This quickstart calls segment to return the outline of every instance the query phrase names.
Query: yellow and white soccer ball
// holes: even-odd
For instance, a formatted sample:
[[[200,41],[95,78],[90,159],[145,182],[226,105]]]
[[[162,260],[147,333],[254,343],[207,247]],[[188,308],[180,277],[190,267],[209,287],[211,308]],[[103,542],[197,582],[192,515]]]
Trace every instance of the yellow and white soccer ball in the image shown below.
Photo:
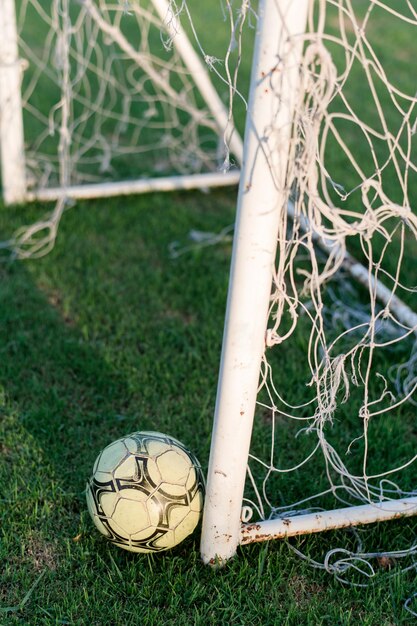
[[[203,507],[204,487],[201,466],[193,454],[181,443],[172,437],[156,432],[135,432],[112,443],[101,452],[95,462],[92,476],[88,482],[86,493],[88,509],[97,529],[111,542],[124,549],[135,552],[156,552],[172,548],[192,533],[198,523]]]

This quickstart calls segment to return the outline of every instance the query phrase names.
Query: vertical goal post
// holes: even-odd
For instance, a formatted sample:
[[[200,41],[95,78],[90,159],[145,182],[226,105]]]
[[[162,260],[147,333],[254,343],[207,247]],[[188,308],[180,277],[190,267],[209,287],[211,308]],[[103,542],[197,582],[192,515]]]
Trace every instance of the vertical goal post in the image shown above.
[[[310,4],[309,0],[260,0],[244,144],[244,155],[240,182],[221,360],[201,536],[201,555],[204,562],[213,565],[221,565],[235,555],[238,546],[253,542],[305,534],[417,515],[417,496],[393,499],[314,513],[283,514],[276,519],[245,522],[243,505],[246,476],[262,360],[268,340],[266,334],[275,264],[282,262],[277,254],[277,242],[284,246],[286,234],[287,215],[294,217],[286,186],[288,159],[292,158],[290,142],[297,98],[299,94],[300,68],[305,39],[304,34]],[[393,306],[400,324],[417,327],[417,316],[389,290],[371,277],[372,288],[385,306]],[[358,275],[359,282],[368,286],[368,272],[346,252],[345,259],[352,276]],[[321,239],[319,245],[330,254],[332,245]],[[307,234],[311,228],[307,220],[301,226]],[[311,229],[313,240],[319,239]]]
[[[24,145],[23,120],[21,94],[21,80],[23,69],[21,61],[19,57],[17,35],[15,9],[15,0],[2,0],[0,6],[0,146],[3,196],[5,204],[23,203],[26,199],[26,183]]]
[[[204,562],[214,563],[217,559],[226,560],[233,556],[240,541],[241,509],[261,362],[265,347],[265,337],[277,243],[279,224],[286,212],[285,178],[289,155],[294,101],[298,91],[298,70],[302,49],[302,39],[288,47],[290,36],[304,33],[309,0],[260,0],[247,118],[243,164],[240,184],[223,345],[213,431],[202,532],[201,551]],[[280,100],[276,96],[278,87],[284,97]]]

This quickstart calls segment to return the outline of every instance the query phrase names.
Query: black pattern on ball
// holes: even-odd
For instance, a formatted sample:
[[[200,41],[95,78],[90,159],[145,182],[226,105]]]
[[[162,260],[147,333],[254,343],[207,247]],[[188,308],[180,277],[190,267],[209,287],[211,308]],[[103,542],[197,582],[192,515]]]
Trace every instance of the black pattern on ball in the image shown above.
[[[94,465],[93,475],[87,485],[87,502],[89,511],[96,526],[109,541],[125,549],[138,552],[154,552],[168,549],[176,545],[194,530],[202,511],[204,488],[201,466],[196,458],[182,443],[164,434],[152,432],[136,432],[111,444],[100,453]]]

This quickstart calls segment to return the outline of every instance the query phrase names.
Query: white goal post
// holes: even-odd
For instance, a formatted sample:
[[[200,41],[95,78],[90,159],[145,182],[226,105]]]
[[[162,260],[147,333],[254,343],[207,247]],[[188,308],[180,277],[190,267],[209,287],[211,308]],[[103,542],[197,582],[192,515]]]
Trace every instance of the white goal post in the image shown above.
[[[285,290],[287,286],[276,279],[278,269],[286,263],[284,252],[289,247],[290,237],[287,233],[288,204],[292,192],[288,180],[288,159],[302,159],[302,152],[292,142],[294,119],[299,113],[302,73],[300,69],[306,41],[304,34],[309,12],[313,3],[308,0],[260,0],[245,138],[243,165],[240,184],[223,345],[212,439],[202,531],[201,554],[205,563],[220,564],[233,556],[238,546],[253,542],[364,524],[417,514],[417,492],[398,498],[385,496],[382,490],[380,499],[371,491],[363,504],[329,510],[281,514],[274,519],[245,519],[244,494],[254,417],[259,384],[266,380],[267,374],[261,374],[269,337],[266,329],[271,313],[271,285],[275,284],[275,295],[281,308],[288,306],[295,327],[298,314]],[[387,315],[390,310],[405,334],[412,337],[417,327],[417,316],[401,301],[396,302],[395,290],[385,288],[373,274],[355,261],[344,248],[342,258],[376,299],[381,298]],[[297,221],[305,246],[319,243],[333,259],[340,253],[336,240],[327,240],[315,231],[305,215],[294,215],[293,208],[290,212]],[[321,306],[312,324],[319,328]],[[275,343],[282,343],[286,337],[284,332]],[[365,471],[364,492],[368,489]],[[277,241],[281,246],[277,258]],[[316,178],[313,169],[309,178]],[[321,419],[316,410],[315,420]],[[295,281],[290,274],[288,282]]]
[[[74,120],[73,89],[86,80],[88,59],[80,59],[80,47],[84,46],[91,58],[88,39],[93,34],[104,39],[102,67],[96,62],[94,80],[108,81],[113,92],[106,98],[111,100],[117,86],[121,88],[121,108],[124,86],[119,78],[104,74],[110,64],[104,57],[110,41],[115,50],[113,67],[129,59],[155,83],[155,89],[164,94],[167,103],[182,109],[195,118],[194,126],[199,124],[199,112],[194,103],[188,107],[189,83],[177,95],[168,75],[176,70],[170,64],[164,70],[163,59],[154,63],[150,51],[135,39],[131,43],[122,28],[135,18],[145,27],[136,36],[145,38],[152,27],[157,34],[160,25],[171,42],[176,54],[188,76],[188,81],[203,100],[208,115],[200,115],[203,127],[211,127],[221,140],[227,129],[229,139],[228,147],[239,165],[242,155],[242,143],[237,131],[232,132],[233,123],[222,100],[211,82],[206,66],[194,49],[178,19],[173,13],[168,0],[151,0],[147,3],[134,3],[129,10],[123,8],[123,3],[91,0],[51,0],[44,4],[31,0],[25,3],[18,3],[14,0],[2,0],[0,8],[0,139],[2,183],[4,203],[10,204],[36,200],[53,201],[63,198],[88,198],[177,189],[203,188],[238,184],[239,168],[223,171],[213,165],[212,171],[199,171],[165,175],[162,170],[157,177],[143,175],[139,170],[136,179],[110,180],[95,182],[84,181],[80,184],[73,180],[70,161],[71,143],[81,127],[87,128],[86,119],[92,120],[94,114],[105,107],[105,98],[98,104],[91,103],[93,113],[81,113],[78,120]],[[26,107],[33,114],[32,94],[43,89],[29,84],[27,97],[22,98],[22,80],[29,66],[36,74],[37,66],[44,63],[37,76],[42,78],[42,72],[52,80],[54,73],[58,76],[60,95],[56,101],[52,101],[49,112],[35,111],[36,120],[44,119],[46,128],[43,135],[60,135],[60,143],[53,158],[59,162],[60,173],[51,185],[45,172],[35,181],[33,173],[29,178],[23,112]],[[31,43],[24,40],[26,30],[19,34],[20,24],[16,24],[16,7],[38,14],[51,29],[45,36],[45,50],[37,53],[36,44],[31,59]],[[90,151],[101,141],[107,151],[113,139],[105,136],[88,136],[85,141]],[[132,91],[138,85],[145,85],[131,70]],[[84,92],[76,94],[81,102],[87,102],[89,86]],[[159,106],[150,91],[148,95],[149,108]],[[110,119],[115,116],[114,104],[110,104],[107,113]],[[85,35],[80,32],[87,17],[90,25]],[[119,128],[124,124],[123,110],[120,115]],[[158,45],[160,57],[163,47],[160,40]],[[85,156],[86,150],[82,147],[78,153]],[[57,49],[50,52],[46,49],[48,45]],[[152,110],[148,123],[153,126]],[[135,113],[128,115],[134,124]],[[71,68],[74,63],[78,64],[78,69]],[[167,131],[166,146],[170,142]],[[77,12],[72,23],[70,17]],[[38,158],[35,152],[32,161]]]
[[[23,202],[25,199],[26,189],[23,125],[21,94],[21,74],[22,70],[18,50],[14,0],[4,0],[0,7],[0,144],[3,196],[6,204]]]

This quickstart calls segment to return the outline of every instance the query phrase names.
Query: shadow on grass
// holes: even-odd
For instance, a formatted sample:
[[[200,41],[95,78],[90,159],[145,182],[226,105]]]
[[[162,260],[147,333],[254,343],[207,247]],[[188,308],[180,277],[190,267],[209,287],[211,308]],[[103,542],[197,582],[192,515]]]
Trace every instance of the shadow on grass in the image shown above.
[[[128,397],[126,385],[118,371],[108,364],[98,348],[94,348],[86,341],[73,321],[59,310],[60,304],[52,294],[48,297],[38,289],[23,264],[15,264],[10,269],[1,268],[0,383],[4,390],[3,407],[3,422],[6,427],[4,432],[3,454],[14,456],[14,444],[21,450],[31,441],[29,447],[37,448],[44,461],[44,465],[58,480],[63,490],[82,491],[85,479],[99,449],[120,432],[121,413]]]
[[[4,541],[0,549],[5,567],[4,606],[18,609],[15,623],[23,616],[25,623],[81,623],[114,624],[159,623],[161,614],[166,624],[231,623],[288,623],[365,624],[384,623],[380,614],[391,614],[389,600],[377,601],[367,622],[361,614],[362,590],[345,593],[319,574],[314,578],[307,565],[292,557],[283,543],[271,545],[265,565],[261,563],[262,547],[250,546],[220,575],[204,569],[198,558],[196,536],[167,555],[134,555],[117,550],[99,537],[88,521],[83,494],[84,485],[98,451],[109,442],[138,427],[160,429],[177,436],[206,458],[221,334],[228,255],[215,251],[197,258],[181,258],[173,270],[165,255],[168,242],[178,237],[192,221],[177,209],[173,220],[165,219],[163,234],[159,225],[166,208],[162,202],[153,212],[134,221],[133,213],[91,211],[74,234],[75,214],[69,215],[65,247],[59,244],[51,257],[35,264],[0,267],[0,385],[5,391],[0,403],[0,454],[7,462],[0,465],[0,499],[8,504],[0,512]],[[313,556],[333,542],[333,538],[325,535],[299,547]],[[23,606],[24,597],[45,569],[49,570],[28,603]],[[348,611],[355,593],[359,601],[352,618],[339,622],[340,613]],[[397,592],[399,607],[408,593],[401,588]],[[206,215],[200,220],[202,227],[211,228]],[[243,610],[252,617],[239,620]],[[329,614],[323,618],[324,602]],[[201,214],[208,208],[201,201]],[[246,593],[252,586],[257,593]]]
[[[22,513],[28,524],[37,524],[39,506],[53,507],[58,496],[66,494],[63,511],[51,515],[49,525],[65,523],[59,515],[72,519],[72,532],[76,534],[80,516],[85,509],[83,490],[97,454],[108,443],[134,430],[159,430],[175,436],[191,447],[204,464],[208,451],[221,333],[228,254],[207,255],[202,259],[182,258],[174,266],[167,252],[169,242],[186,234],[191,224],[199,221],[209,228],[218,223],[220,209],[208,214],[205,199],[198,213],[191,216],[186,193],[174,208],[175,220],[167,220],[161,231],[161,219],[167,215],[166,196],[156,196],[150,212],[145,198],[128,211],[92,204],[80,214],[73,210],[65,218],[57,244],[52,254],[39,261],[0,266],[0,390],[4,394],[0,404],[0,454],[11,463],[0,471],[0,498],[12,502],[31,497],[33,516]]]

